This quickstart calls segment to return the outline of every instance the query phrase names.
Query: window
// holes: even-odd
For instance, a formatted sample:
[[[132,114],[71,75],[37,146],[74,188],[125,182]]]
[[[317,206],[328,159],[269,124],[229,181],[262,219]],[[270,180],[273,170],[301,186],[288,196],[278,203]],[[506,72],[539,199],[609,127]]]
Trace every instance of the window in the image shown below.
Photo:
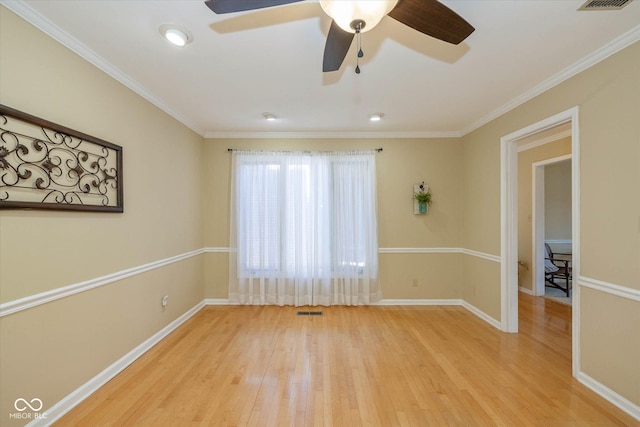
[[[232,193],[232,222],[231,241],[236,254],[231,270],[235,272],[230,284],[230,295],[242,283],[251,295],[257,289],[269,288],[273,281],[272,298],[287,300],[287,295],[296,300],[295,305],[309,304],[324,294],[324,300],[333,300],[332,289],[342,281],[377,283],[377,240],[375,166],[375,154],[371,152],[325,153],[234,152],[234,183]],[[300,302],[297,295],[303,296]]]

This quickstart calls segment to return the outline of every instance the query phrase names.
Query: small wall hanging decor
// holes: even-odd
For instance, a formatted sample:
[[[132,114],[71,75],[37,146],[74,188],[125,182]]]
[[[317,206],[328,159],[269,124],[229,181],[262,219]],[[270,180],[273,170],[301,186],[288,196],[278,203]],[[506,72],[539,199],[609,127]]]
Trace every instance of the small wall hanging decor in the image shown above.
[[[123,212],[122,147],[56,124],[0,104],[0,209],[15,208],[53,209],[115,212]]]
[[[429,190],[429,186],[424,184],[424,181],[423,183],[414,185],[413,199],[414,201],[414,214],[428,214],[428,209],[432,202],[432,196]]]

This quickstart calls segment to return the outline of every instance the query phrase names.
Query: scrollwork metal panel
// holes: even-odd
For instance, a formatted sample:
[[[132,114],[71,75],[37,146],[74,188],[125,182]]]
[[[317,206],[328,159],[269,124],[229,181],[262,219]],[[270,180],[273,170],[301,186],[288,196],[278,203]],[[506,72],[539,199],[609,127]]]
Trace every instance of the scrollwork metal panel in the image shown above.
[[[0,104],[0,209],[13,208],[25,208],[123,212],[122,147],[19,111]]]

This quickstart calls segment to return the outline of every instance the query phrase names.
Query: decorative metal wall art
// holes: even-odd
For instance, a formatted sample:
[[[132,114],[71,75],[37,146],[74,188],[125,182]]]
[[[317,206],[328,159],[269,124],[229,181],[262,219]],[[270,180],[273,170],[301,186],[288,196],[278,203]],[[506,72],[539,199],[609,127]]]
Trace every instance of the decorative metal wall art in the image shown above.
[[[0,209],[14,208],[53,209],[114,212],[123,212],[122,147],[19,111],[0,104]]]

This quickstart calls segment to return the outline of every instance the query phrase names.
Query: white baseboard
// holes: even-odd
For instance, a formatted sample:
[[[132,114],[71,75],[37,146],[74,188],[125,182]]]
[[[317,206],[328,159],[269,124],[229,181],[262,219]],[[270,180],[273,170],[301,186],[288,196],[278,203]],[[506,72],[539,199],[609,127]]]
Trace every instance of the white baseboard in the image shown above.
[[[206,305],[219,306],[238,304],[225,299],[205,299],[117,361],[73,392],[68,395],[45,412],[47,418],[33,421],[26,426],[31,427],[49,426],[56,421],[118,374]],[[430,306],[461,306],[496,328],[501,330],[501,323],[471,304],[461,299],[384,299],[373,305],[390,306],[394,305],[403,306],[411,305]],[[578,376],[579,381],[610,402],[636,418],[640,421],[640,407],[629,401],[582,372]]]
[[[456,305],[462,305],[462,300],[458,299],[383,299],[371,305],[390,306],[406,306],[410,305],[423,306],[428,306],[441,305],[445,306]]]
[[[408,306],[412,305],[421,306],[435,306],[439,305],[443,306],[458,305],[462,305],[462,300],[458,299],[383,299],[375,303],[370,304],[372,305],[385,306]],[[239,303],[230,301],[229,299],[204,299],[204,305],[217,306],[240,305]]]
[[[383,299],[370,305],[383,306],[461,306],[488,323],[498,329],[501,329],[501,323],[474,306],[461,299]],[[238,305],[238,303],[232,302],[227,299],[205,299],[203,303],[205,305],[217,306],[234,305]]]
[[[203,301],[204,305],[220,306],[235,305],[239,305],[238,303],[234,302],[232,302],[228,299],[206,299]]]
[[[534,294],[532,290],[527,288],[522,287],[518,287],[519,291],[524,293],[530,295],[534,296]]]
[[[375,303],[370,305],[392,306],[395,305],[401,306],[412,305],[422,306],[431,305],[441,305],[445,306],[452,305],[462,305],[462,300],[458,299],[383,299]],[[233,305],[240,305],[236,302],[233,302],[228,299],[204,299],[204,305],[220,306]]]
[[[501,322],[490,316],[471,304],[461,299],[384,299],[372,305],[382,305],[387,306],[398,305],[400,306],[413,305],[428,306],[426,305],[437,306],[461,306],[496,328],[502,330]]]
[[[611,403],[636,419],[640,422],[640,407],[596,380],[583,372],[579,372],[577,376],[577,380]]]
[[[469,303],[463,300],[462,301],[461,305],[466,309],[491,325],[498,329],[502,331],[502,327],[501,322],[495,319]]]
[[[121,372],[170,333],[200,310],[204,306],[204,302],[200,302],[195,306],[135,348],[117,361],[51,407],[45,413],[47,419],[38,419],[26,424],[29,427],[49,426],[96,391],[110,380]]]

